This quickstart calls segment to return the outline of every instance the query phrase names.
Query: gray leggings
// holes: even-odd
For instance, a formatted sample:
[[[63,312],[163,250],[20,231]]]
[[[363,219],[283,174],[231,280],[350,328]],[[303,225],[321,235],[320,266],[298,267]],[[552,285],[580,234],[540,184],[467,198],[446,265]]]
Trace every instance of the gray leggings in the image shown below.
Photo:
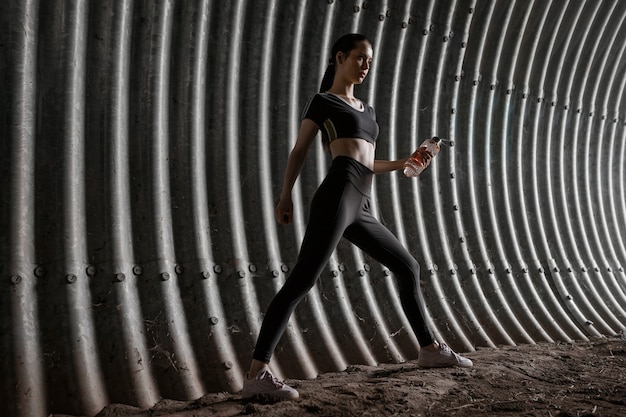
[[[318,189],[311,203],[309,221],[296,264],[284,285],[271,302],[264,318],[253,356],[257,360],[269,363],[274,350],[288,323],[289,318],[298,304],[315,284],[342,236],[347,239],[389,269],[397,279],[402,306],[420,345],[425,346],[434,343],[434,338],[425,321],[423,309],[423,301],[419,287],[420,268],[418,263],[391,232],[371,214],[369,191],[371,187],[373,172],[359,162],[347,157],[339,156],[334,159],[327,176]]]

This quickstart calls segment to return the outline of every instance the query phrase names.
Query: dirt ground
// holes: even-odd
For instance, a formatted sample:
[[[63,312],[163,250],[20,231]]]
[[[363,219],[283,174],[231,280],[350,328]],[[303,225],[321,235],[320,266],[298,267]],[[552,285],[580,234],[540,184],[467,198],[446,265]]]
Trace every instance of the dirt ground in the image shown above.
[[[556,416],[562,417],[597,416],[626,416],[626,337],[581,342],[500,347],[496,349],[483,348],[466,355],[474,361],[474,368],[431,369],[422,371],[415,362],[376,366],[351,366],[343,372],[324,374],[313,380],[288,380],[287,382],[299,390],[301,398],[295,401],[274,403],[243,401],[239,396],[231,394],[210,394],[198,400],[187,402],[164,400],[151,409],[144,410],[124,405],[110,405],[97,417],[154,417],[158,416],[181,417],[282,416],[330,416],[334,417],[353,416]]]

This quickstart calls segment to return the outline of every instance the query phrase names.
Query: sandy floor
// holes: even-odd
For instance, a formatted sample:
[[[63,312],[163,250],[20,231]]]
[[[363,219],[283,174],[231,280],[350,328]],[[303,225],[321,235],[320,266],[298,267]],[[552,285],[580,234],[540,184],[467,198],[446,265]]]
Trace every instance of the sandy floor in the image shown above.
[[[626,416],[626,337],[568,344],[543,344],[491,349],[484,348],[468,355],[474,362],[474,368],[460,369],[421,370],[414,362],[373,367],[365,366],[353,366],[342,372],[322,375],[314,380],[291,380],[287,382],[299,390],[301,398],[295,401],[274,403],[243,401],[235,394],[212,394],[191,402],[164,400],[148,411],[115,403],[102,411],[98,417],[149,416],[195,417],[258,416],[469,416],[572,416]]]

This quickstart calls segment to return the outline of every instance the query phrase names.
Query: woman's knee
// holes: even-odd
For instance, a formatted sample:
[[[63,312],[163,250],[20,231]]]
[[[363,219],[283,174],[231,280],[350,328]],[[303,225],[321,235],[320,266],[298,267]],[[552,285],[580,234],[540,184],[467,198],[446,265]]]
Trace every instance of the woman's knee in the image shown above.
[[[419,288],[420,275],[421,271],[419,263],[414,259],[405,264],[400,270],[393,271],[397,278],[401,287],[407,290],[415,290]]]

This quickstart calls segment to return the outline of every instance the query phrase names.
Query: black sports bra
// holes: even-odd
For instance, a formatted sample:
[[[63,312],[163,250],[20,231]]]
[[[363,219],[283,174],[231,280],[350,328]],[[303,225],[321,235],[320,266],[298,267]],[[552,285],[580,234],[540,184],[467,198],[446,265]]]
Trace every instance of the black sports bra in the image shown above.
[[[311,119],[316,123],[322,132],[323,141],[327,144],[338,138],[361,138],[373,144],[375,144],[379,132],[379,128],[374,109],[363,102],[363,110],[358,110],[338,96],[331,93],[318,93],[311,98],[304,109],[302,119]]]

